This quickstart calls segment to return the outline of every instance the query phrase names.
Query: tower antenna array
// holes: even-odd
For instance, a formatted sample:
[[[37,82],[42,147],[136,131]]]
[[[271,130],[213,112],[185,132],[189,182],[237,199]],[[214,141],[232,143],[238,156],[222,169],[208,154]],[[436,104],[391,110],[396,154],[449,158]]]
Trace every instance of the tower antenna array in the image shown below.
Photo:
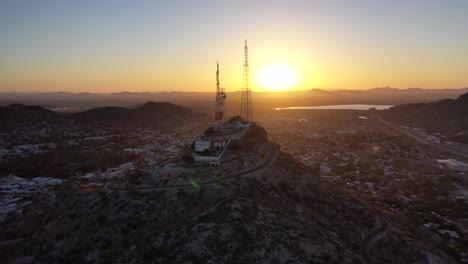
[[[253,114],[252,105],[251,92],[250,87],[249,72],[248,53],[247,40],[245,40],[244,55],[243,76],[243,80],[241,92],[241,107],[240,114],[243,119],[249,122],[253,122]]]
[[[219,76],[219,62],[217,61],[216,82],[216,94],[215,117],[214,124],[215,130],[221,130],[224,122],[224,100],[226,99],[226,95],[223,88],[220,87]]]
[[[225,148],[226,140],[224,136],[223,126],[224,122],[224,100],[226,99],[226,95],[223,88],[220,87],[219,76],[219,62],[217,62],[216,79],[216,96],[214,126],[214,131],[212,139],[212,147],[217,148]]]

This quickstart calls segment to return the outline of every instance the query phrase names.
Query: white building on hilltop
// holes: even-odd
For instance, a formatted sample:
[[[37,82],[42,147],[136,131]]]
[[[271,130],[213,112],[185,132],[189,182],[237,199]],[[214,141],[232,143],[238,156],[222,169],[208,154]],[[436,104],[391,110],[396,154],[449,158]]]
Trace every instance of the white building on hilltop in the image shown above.
[[[197,138],[195,142],[195,152],[201,152],[199,153],[206,151],[204,150],[210,149],[211,145],[211,138]]]

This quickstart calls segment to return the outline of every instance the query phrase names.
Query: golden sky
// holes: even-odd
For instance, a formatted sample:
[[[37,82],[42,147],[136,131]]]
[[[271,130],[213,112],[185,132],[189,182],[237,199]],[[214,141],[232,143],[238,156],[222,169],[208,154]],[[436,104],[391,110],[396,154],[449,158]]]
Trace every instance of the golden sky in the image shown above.
[[[31,91],[109,92],[124,91],[213,91],[215,87],[216,60],[220,61],[221,85],[229,91],[241,89],[244,39],[248,39],[251,85],[254,91],[269,90],[272,83],[281,82],[285,77],[280,73],[274,74],[267,83],[261,73],[273,65],[283,65],[287,71],[293,71],[297,79],[289,89],[368,89],[381,86],[435,88],[457,88],[468,87],[468,35],[465,30],[468,26],[468,1],[364,1],[258,1],[138,1],[83,1],[69,2],[43,1],[37,2],[1,1],[0,9],[0,92]]]

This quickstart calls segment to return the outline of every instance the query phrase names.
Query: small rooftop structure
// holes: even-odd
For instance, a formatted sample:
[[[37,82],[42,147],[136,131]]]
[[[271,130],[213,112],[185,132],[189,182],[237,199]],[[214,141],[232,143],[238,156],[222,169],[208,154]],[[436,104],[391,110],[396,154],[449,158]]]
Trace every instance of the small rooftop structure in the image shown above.
[[[468,164],[462,162],[454,159],[439,159],[435,161],[439,162],[437,163],[443,164],[449,168],[453,170],[458,171],[468,172]]]

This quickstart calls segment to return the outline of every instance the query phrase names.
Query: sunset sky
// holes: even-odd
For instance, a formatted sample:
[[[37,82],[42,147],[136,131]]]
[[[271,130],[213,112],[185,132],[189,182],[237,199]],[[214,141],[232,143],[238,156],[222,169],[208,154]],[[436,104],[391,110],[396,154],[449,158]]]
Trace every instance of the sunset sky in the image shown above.
[[[252,90],[257,91],[269,90],[267,78],[260,73],[272,65],[280,65],[293,72],[297,80],[289,89],[333,88],[366,89],[382,86],[436,88],[457,88],[468,87],[468,0],[437,1],[433,0],[402,0],[382,1],[378,0],[306,1],[173,1],[45,1],[1,0],[0,5],[0,92],[29,91],[109,92],[118,91],[214,91],[216,62],[220,60],[221,84],[228,92],[241,89],[244,39],[248,40]]]

